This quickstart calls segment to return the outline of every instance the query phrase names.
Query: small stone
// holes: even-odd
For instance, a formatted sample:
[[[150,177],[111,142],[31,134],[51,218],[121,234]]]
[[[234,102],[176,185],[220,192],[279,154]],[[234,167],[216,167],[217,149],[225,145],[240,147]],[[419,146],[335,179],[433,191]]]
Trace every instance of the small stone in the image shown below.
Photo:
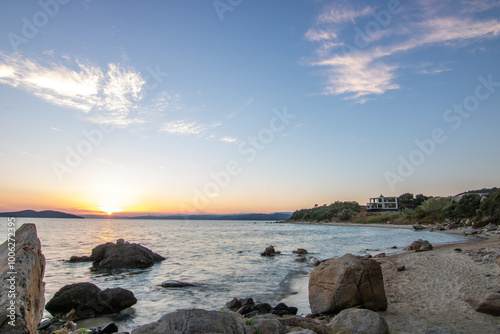
[[[100,330],[100,334],[109,334],[118,332],[118,326],[114,323],[112,322],[106,325]]]
[[[176,288],[189,287],[193,287],[197,285],[191,283],[178,281],[173,280],[169,280],[167,281],[162,282],[162,287],[169,288]]]
[[[308,254],[308,251],[302,248],[299,248],[295,251],[292,252],[298,254],[304,254],[302,255]]]
[[[458,253],[462,252],[462,249],[460,248],[455,248],[454,251]]]
[[[397,266],[397,271],[400,272],[405,270],[407,268],[403,265],[398,267]]]
[[[374,258],[382,258],[386,256],[386,253],[382,253],[375,255]]]
[[[297,262],[305,262],[308,260],[304,257],[299,257],[294,260]]]

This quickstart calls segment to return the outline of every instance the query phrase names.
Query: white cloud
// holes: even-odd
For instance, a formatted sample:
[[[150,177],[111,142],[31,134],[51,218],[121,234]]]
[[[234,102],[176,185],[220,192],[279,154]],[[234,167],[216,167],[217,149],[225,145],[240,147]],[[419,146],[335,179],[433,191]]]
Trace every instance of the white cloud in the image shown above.
[[[222,142],[229,143],[237,143],[238,141],[238,139],[233,137],[227,136],[225,136],[218,139]]]
[[[131,69],[124,69],[118,64],[112,63],[108,64],[107,71],[103,71],[100,67],[76,61],[74,68],[55,63],[43,64],[35,60],[24,58],[18,55],[12,56],[5,55],[0,53],[0,83],[23,89],[54,105],[80,110],[86,113],[94,113],[88,117],[92,119],[107,119],[107,122],[112,122],[116,119],[116,124],[130,123],[129,113],[137,107],[143,96],[145,81],[139,73]]]
[[[480,40],[496,38],[500,35],[500,20],[493,18],[480,20],[472,15],[464,17],[463,10],[468,5],[468,11],[484,11],[498,5],[499,1],[490,1],[486,5],[482,2],[473,0],[464,0],[450,12],[450,7],[434,0],[421,0],[410,5],[398,14],[394,14],[389,25],[372,34],[368,34],[361,44],[354,39],[352,25],[345,27],[339,23],[351,21],[361,17],[368,16],[379,9],[364,8],[355,10],[344,4],[327,6],[317,18],[317,25],[306,32],[305,36],[308,40],[317,44],[316,52],[318,60],[310,62],[310,66],[321,66],[326,79],[324,94],[331,95],[346,95],[345,99],[353,99],[362,103],[366,101],[368,95],[379,95],[391,90],[401,88],[396,82],[397,72],[401,67],[397,57],[430,46],[460,48]],[[435,69],[419,73],[436,73],[448,70],[443,65],[435,64]],[[364,29],[367,22],[357,24],[357,28]]]
[[[163,125],[161,130],[170,134],[177,135],[198,135],[206,133],[208,130],[212,129],[221,125],[221,123],[203,124],[193,121],[176,120],[178,121],[172,121],[168,122]]]

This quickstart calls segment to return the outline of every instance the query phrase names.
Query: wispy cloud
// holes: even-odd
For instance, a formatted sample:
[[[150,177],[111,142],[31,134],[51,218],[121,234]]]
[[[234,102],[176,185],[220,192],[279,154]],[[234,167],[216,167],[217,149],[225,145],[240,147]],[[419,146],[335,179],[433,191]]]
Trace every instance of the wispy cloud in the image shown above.
[[[172,121],[168,122],[163,125],[161,130],[170,134],[175,135],[201,135],[212,129],[221,125],[221,123],[204,124],[193,121],[178,120],[176,121]]]
[[[140,74],[132,69],[126,69],[115,63],[110,63],[105,70],[93,65],[81,62],[76,60],[73,68],[59,63],[44,64],[35,60],[24,58],[18,55],[10,56],[0,53],[0,83],[10,85],[30,92],[48,102],[58,106],[80,110],[86,113],[99,112],[102,119],[109,112],[108,121],[122,123],[142,99],[145,81]]]
[[[237,143],[238,141],[238,139],[233,137],[227,136],[225,136],[218,139],[222,142],[229,143]]]
[[[390,22],[384,28],[371,16],[384,8],[373,8],[369,6],[355,8],[347,2],[326,6],[318,16],[315,26],[310,28],[305,34],[305,38],[317,44],[316,53],[317,59],[309,62],[310,65],[321,67],[326,78],[324,94],[331,95],[345,95],[345,99],[353,99],[357,102],[363,103],[368,99],[367,95],[380,95],[389,90],[399,89],[400,85],[396,82],[401,66],[398,57],[431,46],[460,48],[485,39],[497,38],[500,34],[500,21],[495,18],[477,18],[474,13],[486,11],[499,5],[500,1],[461,0],[452,6],[443,4],[436,0],[422,0],[415,2],[401,4],[399,11],[390,18]],[[379,30],[367,34],[365,27],[371,22],[378,25]],[[447,70],[443,65],[440,70],[436,63],[436,69],[427,73]],[[357,23],[353,29],[351,21]],[[358,34],[353,36],[353,30]]]

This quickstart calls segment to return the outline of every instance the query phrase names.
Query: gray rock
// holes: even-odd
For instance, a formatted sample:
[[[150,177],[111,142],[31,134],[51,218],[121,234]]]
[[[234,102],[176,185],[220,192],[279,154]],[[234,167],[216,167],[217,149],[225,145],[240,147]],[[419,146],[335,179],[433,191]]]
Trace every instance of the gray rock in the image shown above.
[[[412,228],[416,231],[420,231],[425,230],[428,228],[426,227],[421,225],[417,223],[417,224],[412,225]]]
[[[191,283],[178,281],[173,280],[170,280],[162,282],[161,286],[167,288],[174,288],[191,287],[195,287],[196,285]]]
[[[41,251],[41,245],[37,235],[36,226],[32,224],[24,224],[15,232],[15,221],[9,217],[5,232],[14,234],[5,237],[11,237],[13,240],[6,240],[0,247],[0,333],[19,334],[36,333],[43,311],[44,301],[44,285],[43,280],[45,265],[45,258]],[[15,276],[9,272],[16,272]]]
[[[92,269],[98,271],[107,271],[117,269],[141,269],[150,267],[156,263],[165,260],[165,258],[145,247],[138,244],[118,243],[107,242],[109,243],[99,245],[92,250],[91,256],[94,261]]]
[[[108,314],[118,312],[135,304],[137,300],[131,291],[120,288],[106,289],[102,291],[95,285],[91,283],[86,282],[67,285],[60,289],[46,305],[46,310],[56,317],[66,314],[74,309],[73,315],[74,319],[78,319],[87,318],[102,314]]]
[[[309,261],[312,265],[317,266],[321,263],[320,262],[317,258],[313,257],[311,257],[310,256]]]
[[[91,262],[93,261],[91,257],[89,256],[71,256],[68,262],[74,263],[85,262]]]
[[[346,309],[339,313],[327,326],[332,333],[341,334],[390,334],[389,328],[384,318],[379,313],[364,309]]]
[[[275,315],[266,314],[264,315],[257,315],[253,317],[254,325],[250,326],[252,328],[248,328],[250,333],[255,333],[256,329],[260,329],[261,333],[283,334],[287,333],[286,327],[283,326]]]
[[[244,321],[241,316],[235,313],[228,313],[216,311],[209,311],[198,309],[191,309],[189,310],[181,310],[162,316],[158,321],[145,325],[133,330],[131,334],[162,334],[166,333],[177,334],[196,334],[219,333],[245,334],[252,333],[246,331],[246,327]]]
[[[419,240],[414,241],[411,245],[406,247],[404,250],[426,251],[434,249],[433,248],[433,247],[427,240],[417,239]]]
[[[328,260],[323,262],[312,271],[309,280],[309,299],[311,310],[314,314],[327,313],[337,313],[344,309],[359,306],[376,311],[381,310],[386,310],[387,306],[387,299],[385,293],[382,271],[379,263],[372,259],[366,259],[349,254],[347,254],[339,258]]]

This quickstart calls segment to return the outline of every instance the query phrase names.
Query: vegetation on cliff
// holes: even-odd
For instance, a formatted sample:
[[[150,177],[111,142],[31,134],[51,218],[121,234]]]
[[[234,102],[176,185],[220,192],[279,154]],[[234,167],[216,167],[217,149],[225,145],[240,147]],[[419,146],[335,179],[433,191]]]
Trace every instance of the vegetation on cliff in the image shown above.
[[[453,197],[435,197],[419,194],[415,196],[409,192],[398,196],[399,211],[375,212],[370,212],[356,202],[336,202],[329,205],[318,206],[308,209],[303,209],[295,211],[289,221],[304,221],[323,222],[348,221],[367,224],[385,223],[398,224],[411,224],[420,223],[424,224],[441,223],[448,219],[459,223],[470,218],[482,225],[491,223],[500,225],[500,190],[496,188],[464,192]]]

